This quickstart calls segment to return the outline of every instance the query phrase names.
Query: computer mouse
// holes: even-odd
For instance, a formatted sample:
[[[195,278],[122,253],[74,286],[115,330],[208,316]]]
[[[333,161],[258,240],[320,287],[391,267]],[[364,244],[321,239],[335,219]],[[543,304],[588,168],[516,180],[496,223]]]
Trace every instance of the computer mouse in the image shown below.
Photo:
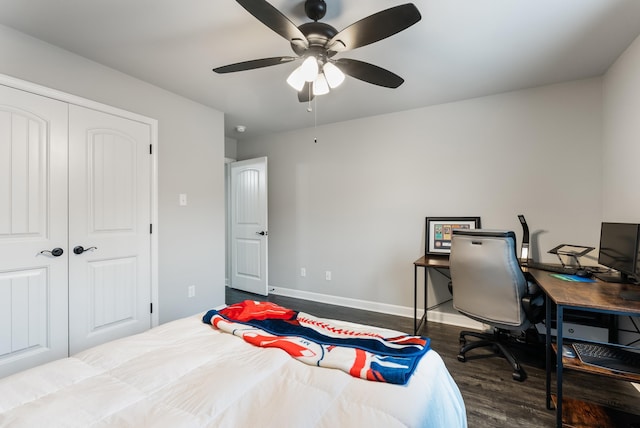
[[[577,276],[585,278],[589,278],[592,277],[592,273],[588,270],[584,269],[578,269],[575,274]]]

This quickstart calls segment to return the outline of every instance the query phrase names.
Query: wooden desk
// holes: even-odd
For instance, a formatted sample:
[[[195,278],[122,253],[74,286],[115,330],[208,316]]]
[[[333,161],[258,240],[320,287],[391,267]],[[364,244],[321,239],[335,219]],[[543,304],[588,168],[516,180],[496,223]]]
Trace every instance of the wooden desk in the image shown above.
[[[621,292],[631,290],[639,286],[603,282],[599,280],[593,283],[564,281],[554,277],[548,272],[535,269],[527,269],[531,276],[544,291],[546,295],[546,399],[547,409],[552,409],[552,398],[551,378],[553,349],[551,332],[552,304],[556,305],[556,345],[558,350],[562,350],[563,338],[563,316],[565,309],[604,313],[616,315],[640,316],[640,301],[623,300],[620,296]],[[557,351],[556,356],[556,424],[558,428],[562,427],[563,415],[563,393],[562,389],[563,375],[563,366],[592,373],[636,382],[640,382],[640,376],[634,375],[627,375],[581,365],[578,361],[562,357],[562,351]]]
[[[449,257],[446,255],[425,255],[414,262],[414,335],[416,335],[418,331],[426,321],[428,309],[428,269],[430,268],[439,269],[437,268],[449,269]],[[424,311],[419,323],[417,319],[417,273],[419,267],[424,268]]]

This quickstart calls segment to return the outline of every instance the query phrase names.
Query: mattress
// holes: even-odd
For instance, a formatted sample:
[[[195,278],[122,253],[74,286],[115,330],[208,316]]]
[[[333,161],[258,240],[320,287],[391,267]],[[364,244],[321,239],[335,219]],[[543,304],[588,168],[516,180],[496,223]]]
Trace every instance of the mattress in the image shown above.
[[[143,333],[104,344],[69,357],[0,379],[0,427],[56,426],[69,427],[358,427],[467,427],[466,412],[460,392],[439,355],[433,349],[425,353],[406,386],[362,380],[335,369],[310,366],[295,360],[282,350],[259,348],[203,323],[200,314],[161,325]]]

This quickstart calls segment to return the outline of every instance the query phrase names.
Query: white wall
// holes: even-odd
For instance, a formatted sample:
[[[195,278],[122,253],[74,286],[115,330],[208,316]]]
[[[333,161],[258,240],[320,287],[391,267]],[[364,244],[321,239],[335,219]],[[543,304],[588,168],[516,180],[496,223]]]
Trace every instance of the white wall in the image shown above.
[[[8,75],[144,115],[158,120],[159,172],[159,243],[159,298],[160,322],[164,322],[211,308],[224,302],[224,140],[223,113],[199,104],[8,28],[0,25],[0,73]],[[188,207],[178,207],[178,193],[188,193]],[[196,285],[196,298],[187,298],[188,285]]]
[[[602,156],[603,160],[603,217],[604,221],[640,222],[640,76],[640,38],[637,38],[608,71],[604,78],[604,90],[603,127],[604,131]]]
[[[603,147],[602,151],[603,167],[603,221],[640,222],[640,179],[638,166],[640,157],[640,39],[637,38],[606,73],[603,80]],[[620,317],[620,343],[635,343],[639,335],[630,332],[637,331],[637,318],[634,325],[627,317]]]
[[[234,159],[238,158],[237,157],[237,140],[229,137],[225,137],[225,148],[224,152],[225,154],[225,158]]]
[[[424,224],[426,216],[481,216],[484,228],[509,228],[522,235],[516,214],[525,214],[533,236],[533,251],[536,258],[552,261],[546,251],[561,243],[597,245],[601,218],[601,79],[592,79],[441,105],[241,141],[237,143],[238,159],[269,156],[269,285],[291,290],[407,307],[413,306],[413,262],[424,253]],[[325,270],[332,271],[332,281],[325,281]],[[307,277],[300,277],[300,267],[306,267]]]

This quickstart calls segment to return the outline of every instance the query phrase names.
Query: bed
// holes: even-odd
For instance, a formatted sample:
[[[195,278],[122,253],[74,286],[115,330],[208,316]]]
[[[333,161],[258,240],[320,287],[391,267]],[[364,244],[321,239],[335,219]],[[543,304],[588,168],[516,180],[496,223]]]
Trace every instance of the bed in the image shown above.
[[[460,392],[439,355],[433,349],[425,353],[406,384],[400,385],[363,380],[336,369],[310,366],[294,359],[282,350],[254,346],[233,335],[221,331],[203,322],[203,313],[162,325],[143,333],[104,344],[69,357],[0,379],[0,426],[19,427],[47,426],[110,427],[321,427],[467,427],[466,412]],[[344,323],[361,328],[358,324]]]

